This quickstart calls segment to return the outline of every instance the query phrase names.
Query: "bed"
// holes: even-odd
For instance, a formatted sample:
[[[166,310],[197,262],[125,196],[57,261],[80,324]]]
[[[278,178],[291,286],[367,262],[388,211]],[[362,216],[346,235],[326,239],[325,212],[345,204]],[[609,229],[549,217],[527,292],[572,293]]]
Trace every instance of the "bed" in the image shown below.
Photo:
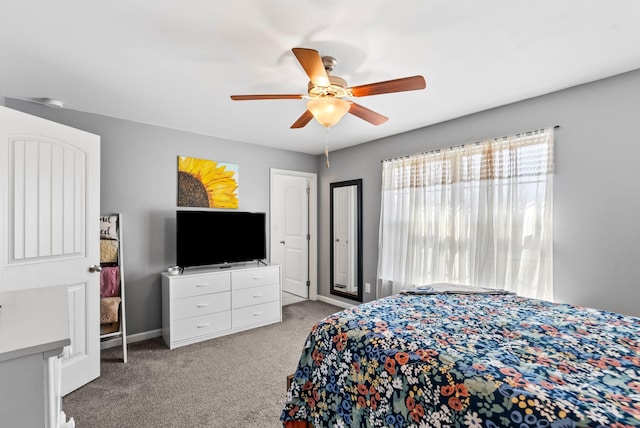
[[[320,427],[533,427],[569,428],[574,427],[640,427],[640,319],[604,311],[502,294],[464,293],[436,293],[423,295],[397,294],[335,313],[314,326],[306,341],[280,417],[286,428],[309,426]]]

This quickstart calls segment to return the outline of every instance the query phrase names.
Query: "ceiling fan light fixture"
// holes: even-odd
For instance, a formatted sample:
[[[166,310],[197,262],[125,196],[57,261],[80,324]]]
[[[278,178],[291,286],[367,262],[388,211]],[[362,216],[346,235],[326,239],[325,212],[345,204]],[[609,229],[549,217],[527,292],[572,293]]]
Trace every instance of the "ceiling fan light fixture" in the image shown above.
[[[315,119],[324,127],[328,128],[338,123],[343,116],[349,111],[350,103],[339,98],[331,97],[322,97],[320,98],[316,98],[310,99],[307,103],[307,108],[312,114]]]
[[[330,74],[336,63],[335,58],[327,56],[321,57],[317,50],[298,47],[291,50],[308,77],[307,95],[295,94],[232,95],[231,100],[261,100],[284,99],[308,99],[307,108],[297,120],[291,125],[291,129],[303,128],[314,118],[323,126],[328,129],[338,123],[344,114],[349,113],[376,126],[386,122],[389,118],[352,101],[344,101],[342,98],[361,97],[422,89],[426,89],[426,83],[424,77],[419,75],[349,87],[345,79]]]

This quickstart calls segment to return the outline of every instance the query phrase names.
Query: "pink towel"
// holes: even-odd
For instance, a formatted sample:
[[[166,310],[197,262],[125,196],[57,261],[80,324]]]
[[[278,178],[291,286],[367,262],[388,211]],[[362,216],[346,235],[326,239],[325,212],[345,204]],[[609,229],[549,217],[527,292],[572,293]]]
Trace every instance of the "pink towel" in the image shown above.
[[[104,298],[105,297],[115,297],[120,295],[119,284],[119,267],[103,267],[100,276],[100,296]]]

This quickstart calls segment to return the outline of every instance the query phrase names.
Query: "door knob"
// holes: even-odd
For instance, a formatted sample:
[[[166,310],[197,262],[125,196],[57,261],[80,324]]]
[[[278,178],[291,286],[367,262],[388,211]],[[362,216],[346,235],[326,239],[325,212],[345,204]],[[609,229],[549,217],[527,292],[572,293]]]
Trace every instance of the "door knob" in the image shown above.
[[[102,267],[98,265],[91,265],[89,268],[89,270],[91,273],[100,272],[102,269]]]

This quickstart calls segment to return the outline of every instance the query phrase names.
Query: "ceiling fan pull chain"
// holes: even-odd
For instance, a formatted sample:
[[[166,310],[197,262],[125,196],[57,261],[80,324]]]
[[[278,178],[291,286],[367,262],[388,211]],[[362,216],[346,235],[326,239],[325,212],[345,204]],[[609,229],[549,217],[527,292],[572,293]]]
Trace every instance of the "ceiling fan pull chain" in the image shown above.
[[[326,127],[325,130],[325,149],[324,153],[326,158],[326,167],[328,168],[330,167],[329,154],[328,145],[328,141],[329,127]]]

